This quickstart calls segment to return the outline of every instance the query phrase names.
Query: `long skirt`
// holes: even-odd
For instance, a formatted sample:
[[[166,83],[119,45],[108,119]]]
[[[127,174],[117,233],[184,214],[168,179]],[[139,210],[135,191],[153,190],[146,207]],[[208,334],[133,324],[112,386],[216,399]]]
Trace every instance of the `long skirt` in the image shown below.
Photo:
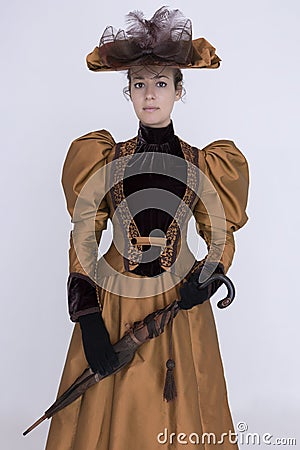
[[[166,362],[169,357],[169,329],[159,336],[143,344],[137,351],[132,362],[118,373],[104,379],[86,391],[84,395],[55,415],[52,420],[45,450],[178,450],[182,448],[202,450],[234,450],[238,448],[233,437],[234,430],[228,403],[224,375],[213,314],[210,303],[206,301],[188,311],[180,310],[173,322],[173,354],[176,366],[174,371],[177,390],[177,399],[167,402],[162,398],[166,371]],[[178,299],[180,283],[165,292],[151,297],[135,299],[113,294],[110,288],[114,282],[114,277],[107,277],[107,287],[102,291],[103,317],[113,343],[120,339],[126,331],[129,324],[142,319],[148,314],[169,304]],[[62,394],[87,367],[82,343],[80,327],[76,323],[73,333],[58,394]],[[127,277],[139,277],[132,273],[126,272]]]

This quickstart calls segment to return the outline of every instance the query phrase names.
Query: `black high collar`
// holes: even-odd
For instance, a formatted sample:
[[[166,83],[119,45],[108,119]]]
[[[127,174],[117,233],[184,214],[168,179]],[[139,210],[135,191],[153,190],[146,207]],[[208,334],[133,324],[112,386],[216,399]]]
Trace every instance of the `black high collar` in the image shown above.
[[[138,133],[138,136],[140,143],[155,144],[163,144],[171,141],[174,137],[174,130],[172,120],[169,125],[165,127],[159,128],[155,128],[146,126],[140,122]]]

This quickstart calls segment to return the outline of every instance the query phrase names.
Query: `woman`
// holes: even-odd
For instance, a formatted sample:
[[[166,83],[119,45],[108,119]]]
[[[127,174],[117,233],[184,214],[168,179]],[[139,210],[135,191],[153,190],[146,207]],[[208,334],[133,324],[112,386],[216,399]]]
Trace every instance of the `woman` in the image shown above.
[[[66,390],[88,365],[101,374],[112,371],[119,362],[111,344],[120,339],[130,323],[138,320],[180,298],[182,309],[173,324],[173,344],[177,397],[172,401],[163,401],[165,362],[169,358],[170,340],[167,332],[140,347],[130,365],[91,388],[79,399],[54,416],[48,438],[46,450],[153,450],[163,448],[208,448],[236,449],[233,426],[227,400],[226,388],[213,315],[208,299],[220,286],[215,283],[200,291],[192,280],[205,272],[227,272],[234,254],[234,232],[247,222],[245,210],[248,186],[247,162],[232,141],[215,141],[200,151],[175,136],[171,116],[174,104],[182,95],[182,74],[180,68],[217,68],[220,60],[206,39],[191,40],[191,23],[178,10],[170,11],[163,7],[147,22],[139,11],[128,15],[129,29],[116,33],[108,26],[103,34],[99,46],[87,58],[88,67],[95,71],[128,69],[128,92],[139,122],[138,137],[116,144],[109,132],[103,130],[90,133],[73,142],[65,160],[62,180],[68,207],[74,226],[70,241],[70,273],[68,281],[68,297],[71,320],[76,322],[60,387],[59,394]],[[195,217],[198,232],[206,241],[209,252],[204,261],[196,261],[186,244],[187,225],[192,213]],[[114,227],[113,242],[105,255],[98,260],[98,246],[109,217]]]

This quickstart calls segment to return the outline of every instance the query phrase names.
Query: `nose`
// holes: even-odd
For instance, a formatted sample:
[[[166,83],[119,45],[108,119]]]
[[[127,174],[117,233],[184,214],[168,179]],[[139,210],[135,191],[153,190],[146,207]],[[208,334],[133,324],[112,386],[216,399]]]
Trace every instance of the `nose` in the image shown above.
[[[152,86],[148,86],[146,89],[145,98],[148,100],[154,99],[155,97],[154,88]]]

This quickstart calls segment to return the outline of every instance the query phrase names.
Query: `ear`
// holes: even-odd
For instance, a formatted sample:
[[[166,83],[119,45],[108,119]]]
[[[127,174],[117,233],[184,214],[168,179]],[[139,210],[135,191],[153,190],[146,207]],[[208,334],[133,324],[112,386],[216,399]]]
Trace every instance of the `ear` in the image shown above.
[[[182,87],[182,82],[178,82],[175,90],[175,101],[179,101],[177,100],[181,99],[182,95],[183,88]]]
[[[176,89],[175,94],[175,101],[177,101],[181,99],[182,95],[182,86],[180,86]]]
[[[131,97],[131,93],[129,87],[125,87],[124,89],[123,87],[123,94],[127,100],[131,100],[132,101]]]
[[[128,89],[128,96],[130,100],[131,101],[132,101],[131,92],[131,85],[129,82],[128,86],[127,91]]]

